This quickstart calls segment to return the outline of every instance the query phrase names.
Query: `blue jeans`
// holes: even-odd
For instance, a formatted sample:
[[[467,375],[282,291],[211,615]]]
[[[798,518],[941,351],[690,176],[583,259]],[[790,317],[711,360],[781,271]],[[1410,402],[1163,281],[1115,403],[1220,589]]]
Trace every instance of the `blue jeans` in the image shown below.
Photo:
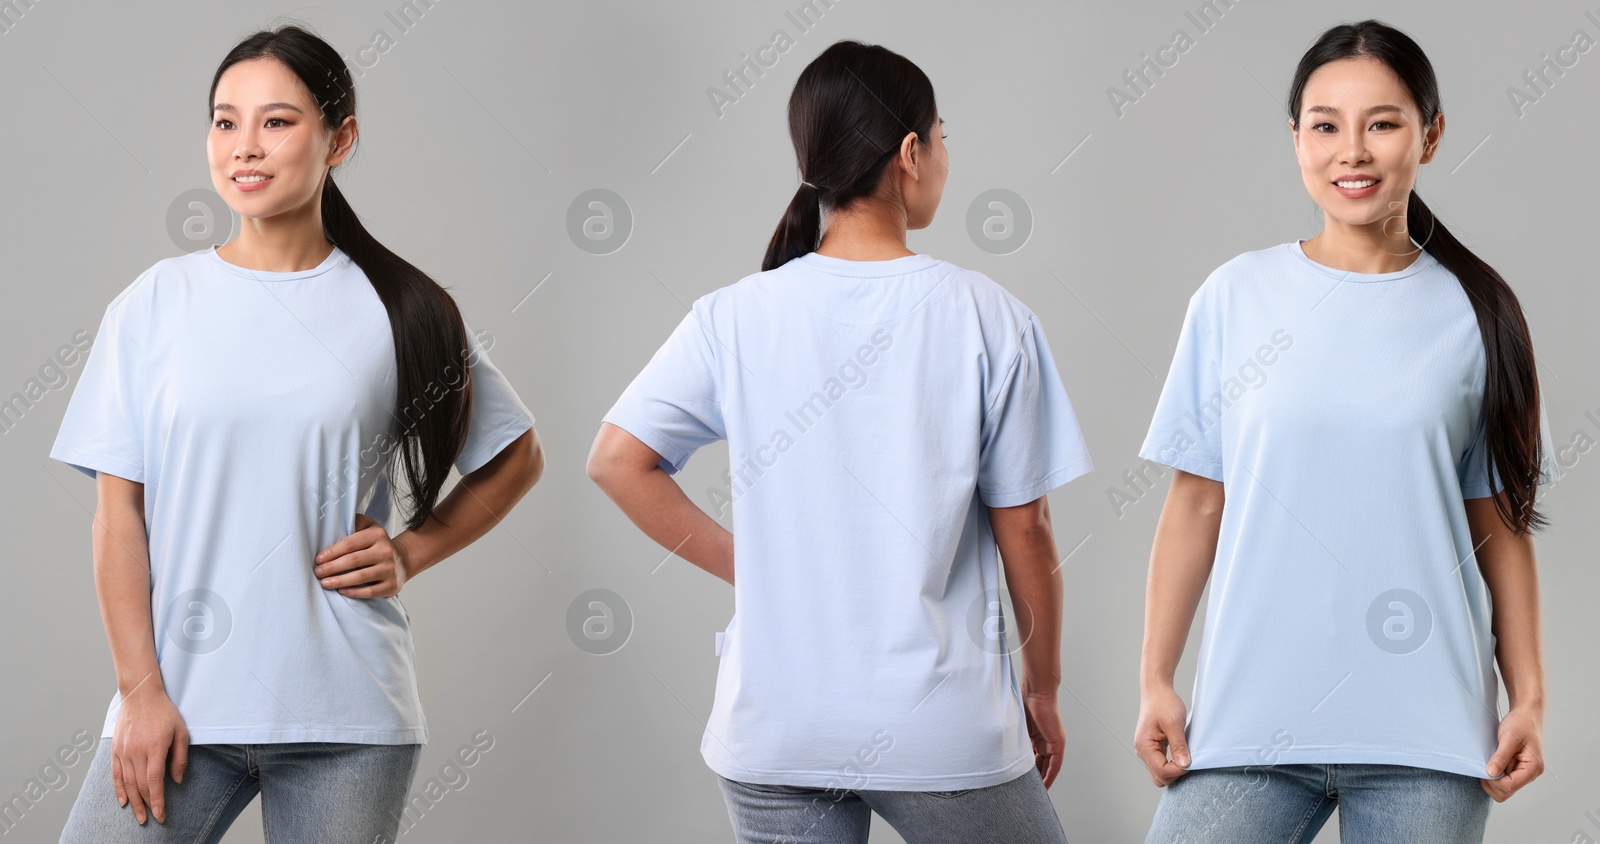
[[[947,842],[1010,844],[1066,844],[1065,833],[1038,772],[1031,769],[1010,782],[982,788],[943,792],[834,789],[746,783],[717,776],[728,806],[737,844],[866,844],[873,810],[879,813],[908,844],[940,844]]]
[[[1146,841],[1150,844],[1299,844],[1312,841],[1337,805],[1341,844],[1463,844],[1482,842],[1491,800],[1476,777],[1423,768],[1374,764],[1289,764],[1270,766],[1231,767],[1193,770],[1166,787]]]
[[[60,839],[63,844],[99,844],[103,842],[183,842],[187,844],[216,844],[233,821],[260,792],[265,836],[268,842],[350,842],[354,844],[391,844],[395,840],[421,750],[421,744],[385,745],[342,743],[225,744],[191,745],[183,783],[172,782],[169,763],[164,776],[165,823],[158,823],[151,813],[140,826],[130,805],[119,807],[111,779],[111,738],[102,738]]]

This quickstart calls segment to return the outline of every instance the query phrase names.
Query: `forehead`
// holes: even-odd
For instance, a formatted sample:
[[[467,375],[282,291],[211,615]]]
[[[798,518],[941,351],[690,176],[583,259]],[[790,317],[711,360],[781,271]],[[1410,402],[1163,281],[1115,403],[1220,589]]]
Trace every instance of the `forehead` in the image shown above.
[[[1302,93],[1302,111],[1332,112],[1359,114],[1379,105],[1392,105],[1408,112],[1415,112],[1415,104],[1409,92],[1398,76],[1389,66],[1374,58],[1362,57],[1334,61],[1323,65],[1311,74]]]
[[[305,109],[311,102],[310,93],[296,75],[284,63],[272,58],[259,58],[236,63],[228,68],[218,81],[214,99],[217,106],[231,105],[235,109],[253,110],[270,103],[289,103]]]

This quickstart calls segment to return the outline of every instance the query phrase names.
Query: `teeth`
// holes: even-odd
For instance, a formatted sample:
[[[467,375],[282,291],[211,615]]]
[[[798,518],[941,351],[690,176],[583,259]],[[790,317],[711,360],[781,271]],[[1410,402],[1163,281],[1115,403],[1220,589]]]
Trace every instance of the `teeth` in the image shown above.
[[[259,175],[252,175],[250,176],[245,176],[235,177],[234,181],[238,183],[253,183],[267,180],[270,177]]]
[[[1358,189],[1368,187],[1376,184],[1377,180],[1362,180],[1360,181],[1339,181],[1335,183],[1338,187],[1349,189]]]

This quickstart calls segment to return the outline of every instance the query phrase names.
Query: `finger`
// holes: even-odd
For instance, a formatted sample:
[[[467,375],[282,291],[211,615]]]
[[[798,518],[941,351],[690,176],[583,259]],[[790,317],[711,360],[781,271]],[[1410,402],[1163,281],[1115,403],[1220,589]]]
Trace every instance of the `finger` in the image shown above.
[[[1486,772],[1490,778],[1497,777],[1509,767],[1516,751],[1520,748],[1521,742],[1514,739],[1508,742],[1502,743],[1486,764]]]
[[[128,801],[123,782],[121,761],[120,756],[113,754],[111,758],[111,777],[114,791],[119,807],[126,806]]]
[[[1164,732],[1168,738],[1169,750],[1172,761],[1182,768],[1187,769],[1192,761],[1186,740],[1186,736],[1182,724],[1169,724],[1162,724]]]
[[[146,781],[140,773],[144,768],[141,759],[136,752],[130,754],[124,761],[123,770],[129,786],[128,791],[129,802],[139,823],[144,824],[148,816],[148,794],[146,790]]]
[[[147,758],[146,779],[149,785],[149,802],[152,816],[159,822],[164,823],[164,768],[167,754],[164,749],[159,752],[150,754]]]
[[[1044,784],[1047,789],[1052,785],[1060,770],[1062,762],[1062,754],[1058,752],[1049,754],[1046,758],[1046,770],[1044,774]]]
[[[171,751],[171,775],[174,782],[181,783],[188,763],[189,737],[185,728],[180,728],[177,732]]]
[[[351,533],[319,552],[314,559],[315,563],[322,564],[335,560],[343,555],[370,547],[376,539],[374,533],[365,528]]]
[[[357,532],[371,526],[379,523],[364,513],[357,513],[354,522],[354,527]]]
[[[385,570],[379,565],[368,565],[338,574],[321,578],[320,583],[324,588],[339,589],[377,584],[384,582],[387,578]]]
[[[313,568],[313,573],[317,578],[346,572],[380,563],[388,557],[376,547],[368,546],[355,549],[343,554],[320,560]]]

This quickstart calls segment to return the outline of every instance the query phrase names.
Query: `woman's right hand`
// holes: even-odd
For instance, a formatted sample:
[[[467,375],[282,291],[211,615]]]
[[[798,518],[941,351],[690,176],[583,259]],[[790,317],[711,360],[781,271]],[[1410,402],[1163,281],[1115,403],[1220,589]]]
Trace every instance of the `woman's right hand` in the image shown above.
[[[1171,686],[1159,686],[1142,690],[1140,708],[1135,737],[1135,750],[1155,785],[1165,787],[1183,775],[1191,762],[1185,733],[1186,709],[1182,700]]]
[[[149,814],[162,824],[165,820],[164,782],[169,752],[171,757],[170,772],[174,782],[181,782],[187,764],[189,735],[181,714],[162,688],[146,688],[123,700],[115,724],[111,750],[111,777],[119,805],[126,806],[130,804],[139,823],[144,824]]]

